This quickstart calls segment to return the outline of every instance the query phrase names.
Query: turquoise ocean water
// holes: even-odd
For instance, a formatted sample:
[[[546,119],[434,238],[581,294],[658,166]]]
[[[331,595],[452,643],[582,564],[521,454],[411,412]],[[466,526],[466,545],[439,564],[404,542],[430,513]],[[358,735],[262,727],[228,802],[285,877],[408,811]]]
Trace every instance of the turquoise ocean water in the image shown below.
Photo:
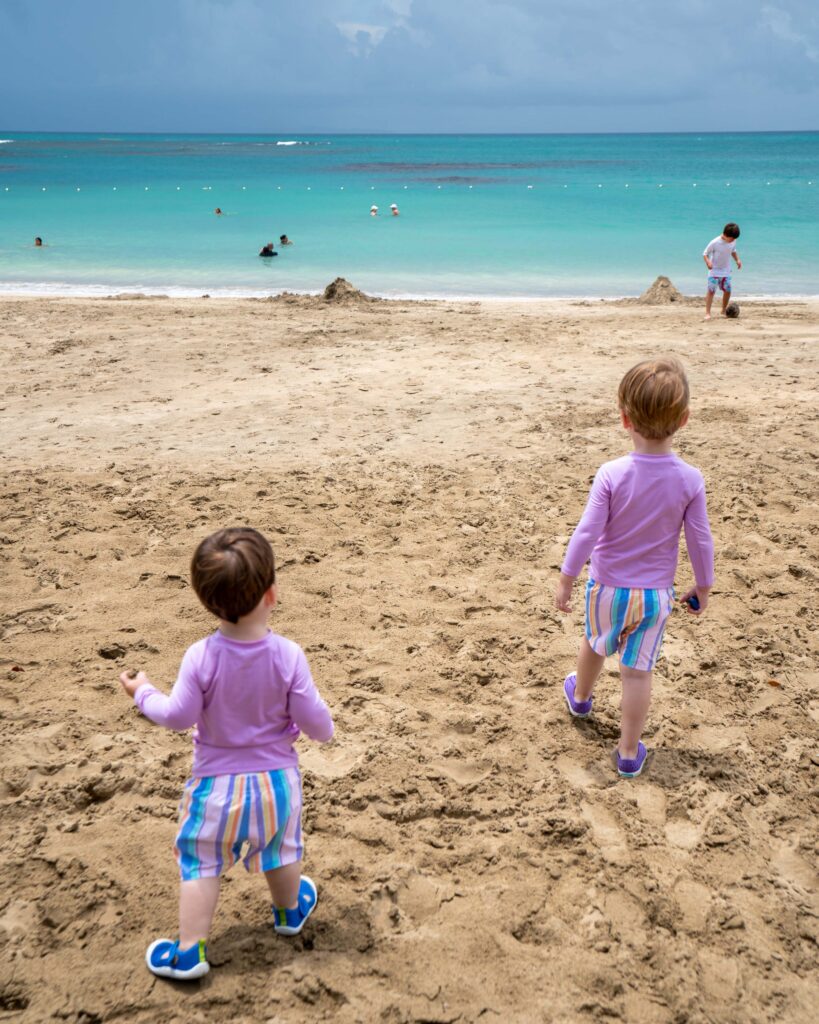
[[[736,295],[819,295],[819,133],[463,136],[242,136],[38,134],[0,131],[0,292],[103,294],[130,290],[174,294],[267,294],[283,290],[318,291],[337,275],[372,293],[385,295],[538,297],[637,295],[662,273],[686,293],[703,291],[705,272],[700,252],[729,219],[740,223],[743,270],[735,274]],[[271,261],[257,258],[258,249],[285,232],[296,242]],[[33,236],[42,235],[48,247],[34,249]],[[389,217],[389,204],[398,203],[402,216]],[[379,217],[368,216],[372,203],[379,205]]]

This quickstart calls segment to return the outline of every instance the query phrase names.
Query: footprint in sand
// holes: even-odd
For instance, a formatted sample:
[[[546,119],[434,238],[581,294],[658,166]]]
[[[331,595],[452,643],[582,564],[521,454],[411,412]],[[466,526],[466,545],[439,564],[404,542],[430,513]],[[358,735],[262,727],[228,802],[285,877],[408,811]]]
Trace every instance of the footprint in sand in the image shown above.
[[[468,786],[484,780],[490,775],[493,767],[490,761],[476,761],[449,759],[434,764],[434,768],[461,786]]]
[[[680,911],[679,919],[680,925],[685,931],[696,933],[705,929],[711,907],[712,891],[702,884],[690,878],[681,878],[674,887],[673,894]]]
[[[332,779],[342,777],[347,774],[360,762],[363,750],[361,746],[336,741],[322,746],[311,746],[301,751],[299,757],[302,768],[324,778]]]
[[[374,923],[378,931],[391,933],[398,929],[402,931],[411,931],[421,926],[438,913],[443,903],[451,901],[454,895],[454,889],[451,884],[413,871],[407,871],[403,877],[389,882],[376,897],[376,905],[374,911]]]
[[[564,756],[557,759],[557,769],[570,785],[574,785],[580,790],[595,790],[600,787],[600,782],[592,773],[569,757]]]
[[[591,827],[598,846],[603,857],[608,862],[622,865],[628,863],[630,859],[626,837],[612,813],[606,808],[599,804],[583,803],[582,808],[583,815]]]

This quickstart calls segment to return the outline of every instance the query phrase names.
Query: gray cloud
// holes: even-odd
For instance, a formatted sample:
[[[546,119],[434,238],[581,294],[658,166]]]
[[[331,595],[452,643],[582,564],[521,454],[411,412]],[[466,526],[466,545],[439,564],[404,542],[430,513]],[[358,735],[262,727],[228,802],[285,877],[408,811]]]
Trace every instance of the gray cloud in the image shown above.
[[[809,0],[749,1],[728,16],[703,0],[682,4],[637,0],[618,6],[602,0],[574,0],[572,5],[541,0],[316,0],[296,5],[286,0],[144,0],[139,4],[0,0],[0,33],[5,41],[0,76],[0,128],[258,131],[283,129],[424,131],[685,130],[815,128],[819,97],[819,14]]]

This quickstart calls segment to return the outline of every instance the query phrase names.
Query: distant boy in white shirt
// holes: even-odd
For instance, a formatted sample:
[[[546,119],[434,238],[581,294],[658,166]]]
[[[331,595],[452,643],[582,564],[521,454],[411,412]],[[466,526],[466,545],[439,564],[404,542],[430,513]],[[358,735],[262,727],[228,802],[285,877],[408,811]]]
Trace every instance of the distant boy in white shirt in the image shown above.
[[[737,269],[741,269],[742,263],[736,248],[736,240],[740,235],[740,227],[734,223],[727,223],[724,228],[722,235],[710,241],[702,254],[708,270],[708,276],[705,309],[705,320],[711,320],[711,308],[714,295],[718,287],[722,290],[722,315],[724,315],[731,298],[731,257],[736,263]]]

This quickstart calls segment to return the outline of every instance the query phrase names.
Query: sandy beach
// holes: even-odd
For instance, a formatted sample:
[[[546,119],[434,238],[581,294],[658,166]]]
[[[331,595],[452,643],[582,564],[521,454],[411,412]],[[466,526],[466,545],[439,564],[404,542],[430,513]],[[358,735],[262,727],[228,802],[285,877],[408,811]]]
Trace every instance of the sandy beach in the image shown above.
[[[819,1003],[819,903],[816,871],[819,674],[817,667],[819,302],[744,302],[739,320],[703,323],[700,306],[589,302],[473,303],[349,302],[283,296],[274,300],[0,299],[2,452],[0,723],[0,1020],[70,1024],[231,1022],[626,1022],[630,1024],[809,1023]],[[190,738],[154,727],[131,707],[115,681],[124,668],[141,668],[168,690],[185,648],[214,626],[188,585],[188,564],[195,542],[216,527],[249,523],[271,537],[280,567],[280,605],[272,626],[302,645],[336,720],[337,738],[325,748],[302,741],[307,871],[319,885],[320,904],[302,936],[288,942],[273,935],[263,884],[238,868],[227,877],[209,948],[212,974],[189,987],[157,980],[143,965],[149,940],[176,934],[177,873],[172,851],[177,804],[190,764]],[[704,472],[717,557],[717,588],[702,620],[676,613],[669,624],[646,735],[652,761],[640,780],[619,780],[610,762],[619,722],[619,682],[611,660],[590,722],[569,719],[560,692],[583,630],[580,591],[569,617],[553,610],[556,573],[597,465],[629,450],[617,420],[616,388],[623,371],[643,357],[671,351],[689,370],[693,410],[677,451]],[[676,587],[692,583],[683,544]]]

